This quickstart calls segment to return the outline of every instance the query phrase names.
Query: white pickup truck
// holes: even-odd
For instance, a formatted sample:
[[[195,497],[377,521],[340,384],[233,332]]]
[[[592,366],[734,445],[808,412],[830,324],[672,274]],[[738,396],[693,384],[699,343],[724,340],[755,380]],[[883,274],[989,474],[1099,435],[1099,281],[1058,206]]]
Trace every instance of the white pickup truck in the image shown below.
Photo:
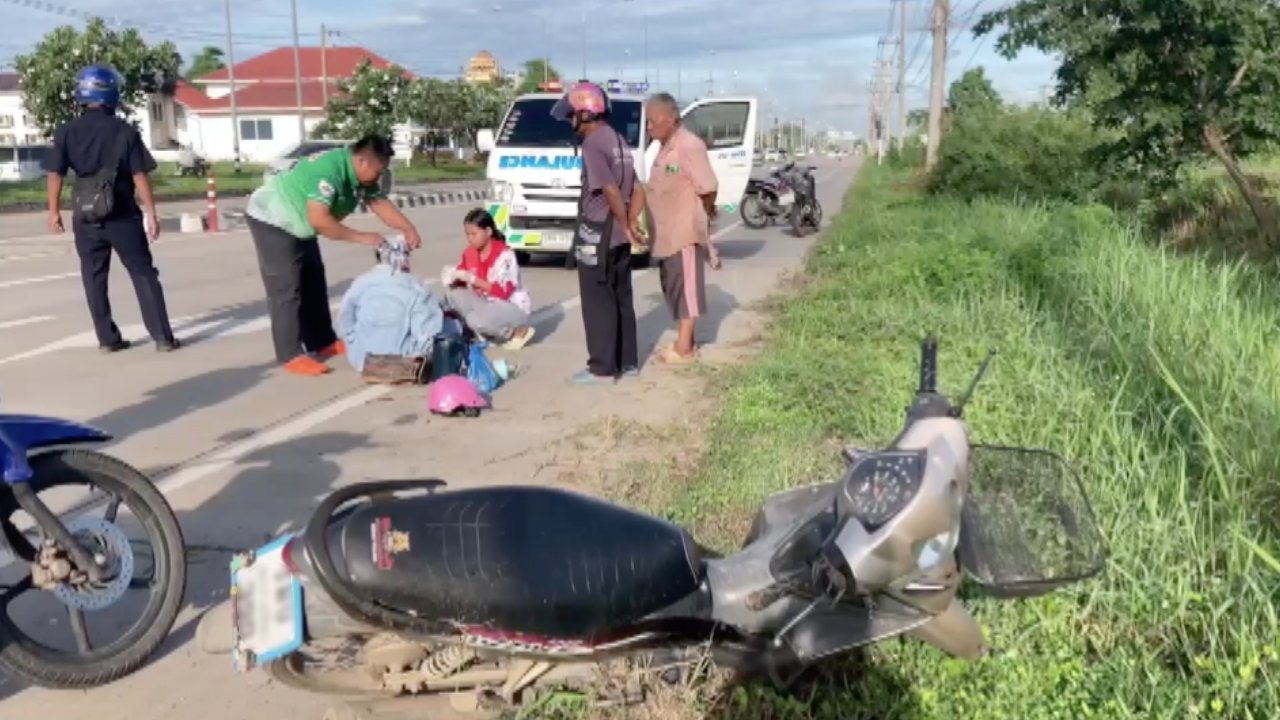
[[[489,153],[486,176],[490,184],[491,200],[487,208],[512,248],[524,260],[532,253],[564,254],[566,267],[573,267],[571,247],[581,188],[581,163],[577,139],[570,125],[552,118],[550,112],[561,93],[534,93],[516,97],[496,132],[482,129],[477,135],[477,150]],[[706,142],[719,184],[717,203],[726,212],[736,213],[752,170],[757,122],[757,99],[744,97],[724,97],[696,101],[682,110],[683,124]],[[606,121],[624,138],[635,157],[639,176],[645,181],[659,145],[649,142],[645,131],[644,98],[636,95],[610,95],[612,110]]]

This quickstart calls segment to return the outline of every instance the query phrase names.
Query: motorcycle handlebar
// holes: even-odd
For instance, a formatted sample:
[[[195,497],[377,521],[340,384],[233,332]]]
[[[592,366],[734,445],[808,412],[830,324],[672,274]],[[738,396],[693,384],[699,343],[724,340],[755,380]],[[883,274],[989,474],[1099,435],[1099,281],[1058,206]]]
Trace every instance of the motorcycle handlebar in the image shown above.
[[[921,341],[921,348],[919,374],[919,394],[933,394],[937,392],[937,354],[938,342],[935,337],[930,336]]]

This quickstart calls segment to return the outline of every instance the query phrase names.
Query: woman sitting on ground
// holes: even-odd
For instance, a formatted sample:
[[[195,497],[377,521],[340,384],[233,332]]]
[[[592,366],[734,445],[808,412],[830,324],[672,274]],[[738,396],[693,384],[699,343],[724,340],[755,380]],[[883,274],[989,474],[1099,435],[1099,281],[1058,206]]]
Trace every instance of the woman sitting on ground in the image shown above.
[[[444,319],[441,307],[424,282],[410,273],[408,248],[400,242],[384,241],[377,251],[377,265],[355,279],[343,298],[338,319],[339,331],[345,343],[348,361],[358,371],[363,370],[367,356],[385,356],[409,359],[429,355],[434,337],[441,333]]]
[[[485,210],[477,208],[466,214],[464,225],[468,246],[463,252],[460,264],[455,267],[446,266],[442,273],[442,283],[447,288],[444,303],[447,308],[457,313],[473,332],[510,350],[522,349],[533,337],[536,330],[529,325],[531,313],[531,300],[521,283],[520,270],[515,252],[506,245],[504,236],[497,228],[493,219]]]

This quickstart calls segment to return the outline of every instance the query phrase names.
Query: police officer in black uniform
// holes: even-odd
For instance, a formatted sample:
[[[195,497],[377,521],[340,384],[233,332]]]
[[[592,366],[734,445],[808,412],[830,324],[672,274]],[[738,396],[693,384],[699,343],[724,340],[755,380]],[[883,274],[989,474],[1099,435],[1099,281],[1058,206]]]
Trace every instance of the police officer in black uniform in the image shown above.
[[[148,174],[157,167],[135,127],[116,115],[123,79],[113,68],[96,65],[82,69],[76,78],[75,96],[84,113],[55,130],[52,152],[47,155],[49,227],[53,233],[64,233],[60,204],[64,179],[69,170],[75,172],[72,225],[86,297],[101,351],[109,353],[131,347],[113,321],[108,294],[108,274],[112,251],[118,254],[134,285],[144,324],[158,351],[167,352],[181,347],[171,328],[162,290],[149,245],[159,237],[159,223]],[[140,196],[150,225],[148,233],[135,193]]]

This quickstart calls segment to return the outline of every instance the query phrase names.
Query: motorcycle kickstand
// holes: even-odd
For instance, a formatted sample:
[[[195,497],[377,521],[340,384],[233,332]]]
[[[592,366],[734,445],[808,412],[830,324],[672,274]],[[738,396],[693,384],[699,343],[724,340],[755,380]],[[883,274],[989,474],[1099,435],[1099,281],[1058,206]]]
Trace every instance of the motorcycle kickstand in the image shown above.
[[[554,668],[554,663],[544,661],[514,660],[511,669],[507,682],[502,687],[501,696],[506,702],[513,703],[516,695],[524,689],[531,685]]]

